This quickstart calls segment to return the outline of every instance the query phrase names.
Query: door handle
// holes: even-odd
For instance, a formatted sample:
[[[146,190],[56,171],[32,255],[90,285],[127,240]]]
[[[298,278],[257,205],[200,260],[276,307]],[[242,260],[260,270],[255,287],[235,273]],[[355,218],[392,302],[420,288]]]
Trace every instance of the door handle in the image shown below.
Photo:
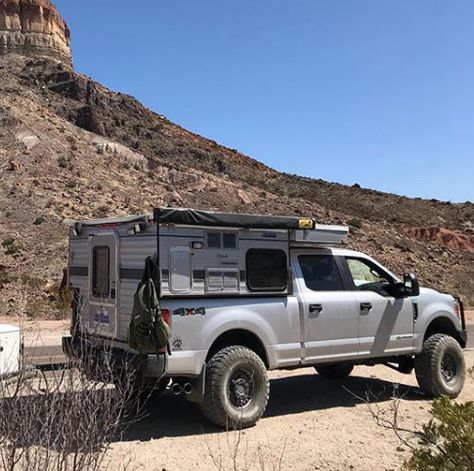
[[[323,310],[323,306],[320,304],[310,304],[309,307],[309,311],[310,313],[314,313],[316,312],[321,313]]]
[[[366,303],[360,303],[360,309],[361,311],[365,311],[370,312],[373,308],[372,304],[368,302]]]

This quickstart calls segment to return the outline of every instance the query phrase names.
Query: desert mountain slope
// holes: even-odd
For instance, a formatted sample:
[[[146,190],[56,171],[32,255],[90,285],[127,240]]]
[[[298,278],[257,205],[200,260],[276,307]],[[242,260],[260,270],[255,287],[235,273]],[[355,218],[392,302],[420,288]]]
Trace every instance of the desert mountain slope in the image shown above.
[[[207,209],[246,212],[313,215],[324,223],[349,223],[353,228],[351,246],[368,252],[400,274],[406,269],[417,273],[424,284],[455,293],[474,302],[474,252],[465,245],[473,239],[474,204],[454,204],[406,198],[374,191],[279,173],[253,159],[185,130],[146,108],[130,96],[112,92],[89,78],[77,73],[62,58],[8,54],[0,56],[0,315],[11,313],[21,293],[27,298],[27,310],[32,315],[54,312],[60,306],[51,284],[60,279],[67,260],[67,220],[146,212],[158,205],[189,206]],[[449,238],[438,236],[449,230]]]

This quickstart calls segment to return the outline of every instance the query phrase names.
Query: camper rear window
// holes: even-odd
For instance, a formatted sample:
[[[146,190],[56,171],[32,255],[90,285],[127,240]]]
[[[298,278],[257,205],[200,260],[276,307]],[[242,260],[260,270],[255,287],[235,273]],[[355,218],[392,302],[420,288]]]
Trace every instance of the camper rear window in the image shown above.
[[[108,246],[96,246],[93,250],[93,260],[92,283],[92,294],[96,297],[108,297],[109,293],[110,277],[109,269],[110,251]]]
[[[288,272],[287,257],[285,252],[281,250],[267,249],[250,249],[247,253],[246,257],[247,285],[250,291],[265,291],[278,292],[286,290],[288,281]]]

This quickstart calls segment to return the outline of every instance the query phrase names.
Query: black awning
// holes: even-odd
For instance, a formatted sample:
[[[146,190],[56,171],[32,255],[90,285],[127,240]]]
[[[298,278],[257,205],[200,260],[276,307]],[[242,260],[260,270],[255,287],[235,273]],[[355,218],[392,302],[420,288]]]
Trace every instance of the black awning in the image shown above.
[[[154,220],[160,223],[207,226],[214,227],[229,227],[244,228],[267,229],[310,229],[314,228],[315,221],[311,218],[288,217],[282,216],[241,214],[212,212],[190,209],[164,208],[156,208],[154,211]]]

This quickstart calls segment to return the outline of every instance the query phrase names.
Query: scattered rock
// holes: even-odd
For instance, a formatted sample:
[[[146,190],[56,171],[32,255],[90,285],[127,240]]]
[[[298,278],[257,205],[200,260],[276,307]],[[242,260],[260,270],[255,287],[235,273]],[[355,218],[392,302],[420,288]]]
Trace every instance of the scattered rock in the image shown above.
[[[112,154],[118,157],[122,162],[127,163],[141,170],[148,170],[148,161],[143,155],[133,151],[123,145],[114,142],[108,141],[98,136],[95,136],[92,141],[94,145],[104,153]]]
[[[23,164],[20,162],[16,160],[10,160],[9,162],[8,171],[14,172],[18,172],[23,169]]]
[[[241,202],[245,204],[249,204],[252,203],[252,200],[246,191],[242,190],[238,190],[237,193],[237,195]]]
[[[470,234],[474,234],[474,223],[471,221],[466,221],[460,225],[463,231]]]
[[[22,131],[15,136],[17,141],[25,146],[27,150],[33,149],[38,143],[39,145],[40,139],[36,135],[28,131]]]

